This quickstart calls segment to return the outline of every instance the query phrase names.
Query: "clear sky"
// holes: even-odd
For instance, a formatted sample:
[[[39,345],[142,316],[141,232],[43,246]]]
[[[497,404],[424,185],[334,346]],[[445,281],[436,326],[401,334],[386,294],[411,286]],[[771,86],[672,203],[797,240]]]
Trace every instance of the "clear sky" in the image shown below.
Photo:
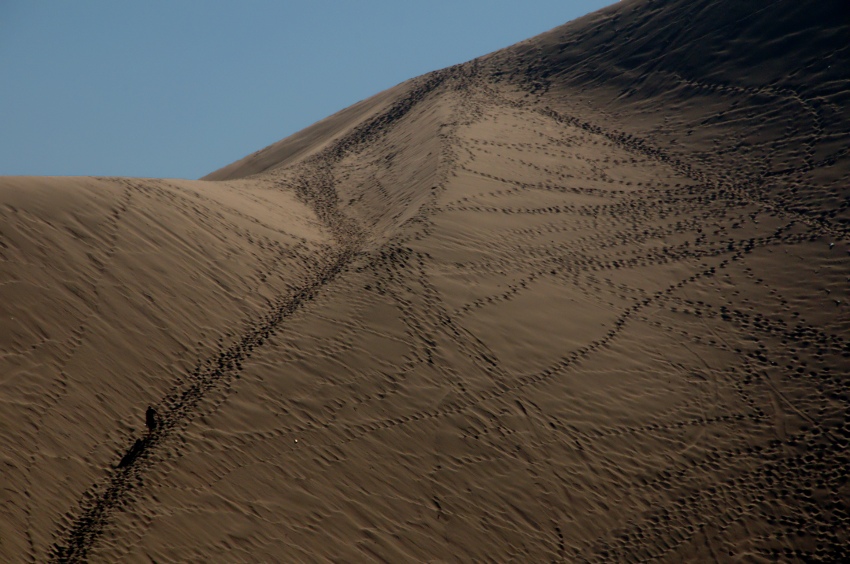
[[[295,132],[343,108],[412,77],[484,55],[611,4],[614,0],[390,0],[237,0],[73,0],[0,0],[0,175],[108,175],[197,178]]]

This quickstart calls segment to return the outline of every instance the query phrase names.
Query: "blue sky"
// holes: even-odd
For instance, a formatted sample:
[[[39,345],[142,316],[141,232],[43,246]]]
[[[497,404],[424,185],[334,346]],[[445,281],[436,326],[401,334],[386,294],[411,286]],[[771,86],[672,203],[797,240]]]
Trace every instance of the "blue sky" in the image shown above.
[[[295,132],[347,106],[410,78],[497,50],[608,5],[613,0],[431,0],[427,2],[379,1],[167,0],[132,2],[109,0],[0,0],[0,175],[107,175],[197,178]]]

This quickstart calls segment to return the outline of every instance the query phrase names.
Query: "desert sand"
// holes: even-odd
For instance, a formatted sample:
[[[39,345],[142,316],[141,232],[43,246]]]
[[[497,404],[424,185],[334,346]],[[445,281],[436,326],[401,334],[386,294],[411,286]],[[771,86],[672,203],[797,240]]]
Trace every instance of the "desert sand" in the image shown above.
[[[410,80],[198,180],[0,177],[0,562],[481,561],[507,562],[658,561],[837,561],[850,559],[850,60],[850,11],[845,2],[626,1],[491,55]],[[144,427],[148,404],[160,414],[155,431]]]

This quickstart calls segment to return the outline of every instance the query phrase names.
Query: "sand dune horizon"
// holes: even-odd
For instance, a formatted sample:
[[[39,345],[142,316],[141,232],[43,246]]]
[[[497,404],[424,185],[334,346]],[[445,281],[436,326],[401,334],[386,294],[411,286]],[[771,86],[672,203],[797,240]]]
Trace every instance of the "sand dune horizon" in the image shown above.
[[[0,177],[0,560],[5,562],[336,561],[842,561],[850,559],[850,108],[850,8],[838,0],[814,3],[627,0],[495,53],[409,80],[197,180],[86,177]]]

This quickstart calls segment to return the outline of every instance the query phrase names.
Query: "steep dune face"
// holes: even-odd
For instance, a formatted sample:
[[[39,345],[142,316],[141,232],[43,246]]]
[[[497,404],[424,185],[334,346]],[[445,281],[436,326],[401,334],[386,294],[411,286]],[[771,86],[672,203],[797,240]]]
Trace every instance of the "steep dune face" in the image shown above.
[[[445,560],[550,561],[618,560],[847,559],[850,350],[847,117],[847,48],[837,39],[847,10],[834,1],[806,11],[779,1],[769,10],[745,2],[626,2],[487,57],[411,80],[195,182],[127,179],[2,179],[0,186],[2,369],[4,496],[0,553],[5,560],[188,561]],[[159,426],[149,434],[141,427],[147,403],[159,411]]]
[[[850,127],[848,69],[850,54],[846,39],[850,18],[850,4],[834,0],[811,5],[794,2],[715,2],[713,1],[625,2],[486,58],[493,80],[509,78],[555,109],[566,99],[576,112],[604,112],[606,124],[636,136],[649,147],[687,156],[688,163],[721,183],[746,185],[748,192],[778,205],[806,213],[818,221],[839,219],[845,227],[850,221],[850,205],[842,194],[841,168],[833,165],[847,157]],[[587,109],[581,109],[580,99],[587,102]]]

